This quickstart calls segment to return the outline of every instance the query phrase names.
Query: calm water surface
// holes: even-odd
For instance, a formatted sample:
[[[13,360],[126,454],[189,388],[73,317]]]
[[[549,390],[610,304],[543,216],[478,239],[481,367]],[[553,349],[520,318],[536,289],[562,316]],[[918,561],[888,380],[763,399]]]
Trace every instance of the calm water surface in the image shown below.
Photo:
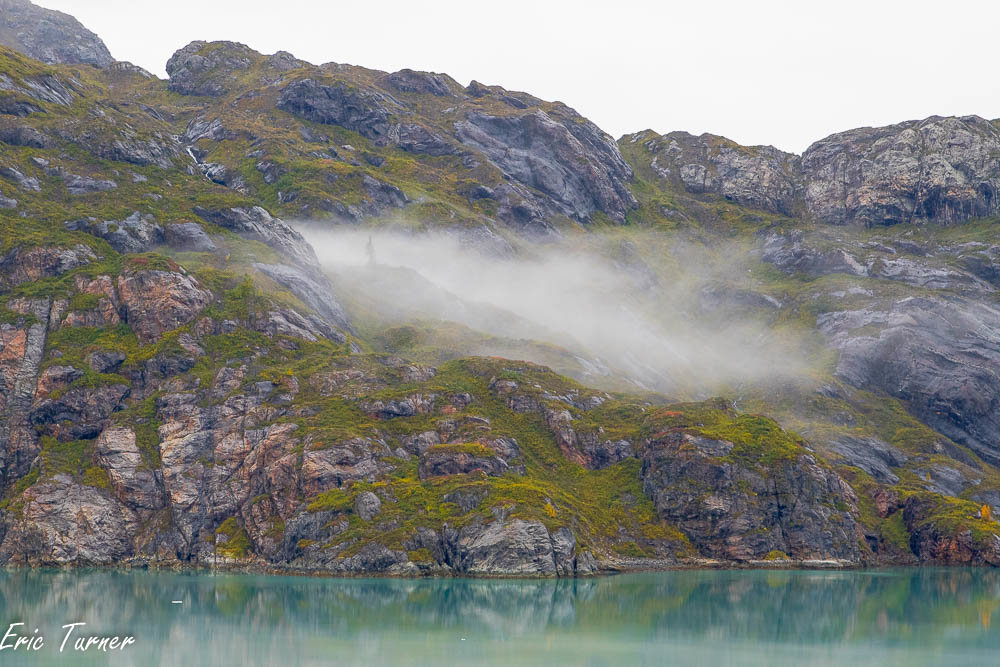
[[[631,575],[571,581],[326,579],[197,573],[0,571],[0,634],[18,620],[45,635],[45,647],[34,653],[0,651],[0,665],[83,664],[154,665],[392,665],[396,664],[693,665],[1000,665],[1000,571],[964,569],[903,569],[859,572],[762,571],[689,571]],[[86,634],[134,634],[137,642],[123,653],[94,655],[58,651],[65,623],[87,622]]]

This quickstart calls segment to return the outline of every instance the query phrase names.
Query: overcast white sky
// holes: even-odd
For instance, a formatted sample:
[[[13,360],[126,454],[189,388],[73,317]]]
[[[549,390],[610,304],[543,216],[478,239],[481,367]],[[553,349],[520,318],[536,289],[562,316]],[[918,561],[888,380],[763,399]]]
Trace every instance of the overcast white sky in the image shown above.
[[[37,4],[71,13],[104,39],[115,58],[131,61],[163,77],[166,59],[176,50],[194,39],[240,41],[268,54],[283,49],[313,63],[341,62],[390,71],[406,67],[448,73],[464,85],[473,79],[569,104],[614,136],[646,128],[722,134],[744,144],[770,144],[796,153],[829,133],[866,125],[880,125],[936,114],[1000,116],[997,37],[1000,20],[1000,1],[850,0],[688,0],[681,2],[510,0],[480,4],[468,0],[352,2],[289,0],[36,0]]]

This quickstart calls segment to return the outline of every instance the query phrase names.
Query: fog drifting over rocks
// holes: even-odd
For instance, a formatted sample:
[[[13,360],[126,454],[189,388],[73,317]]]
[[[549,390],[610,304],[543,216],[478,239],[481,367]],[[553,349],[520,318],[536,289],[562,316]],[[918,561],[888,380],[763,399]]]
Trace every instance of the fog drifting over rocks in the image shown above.
[[[315,249],[323,267],[334,279],[338,291],[352,302],[364,304],[365,315],[389,326],[434,320],[458,323],[483,334],[504,339],[503,344],[485,338],[460,354],[500,356],[547,363],[538,353],[538,342],[562,348],[576,357],[580,379],[600,385],[602,378],[622,380],[631,386],[695,398],[741,385],[806,373],[800,341],[778,336],[767,326],[767,316],[781,307],[777,300],[736,287],[748,269],[726,264],[726,252],[711,253],[722,266],[715,266],[704,249],[675,245],[668,249],[669,280],[657,274],[640,257],[637,241],[623,241],[614,248],[579,248],[566,241],[534,246],[514,252],[491,252],[447,234],[412,234],[354,229],[322,230],[310,225],[297,227]]]

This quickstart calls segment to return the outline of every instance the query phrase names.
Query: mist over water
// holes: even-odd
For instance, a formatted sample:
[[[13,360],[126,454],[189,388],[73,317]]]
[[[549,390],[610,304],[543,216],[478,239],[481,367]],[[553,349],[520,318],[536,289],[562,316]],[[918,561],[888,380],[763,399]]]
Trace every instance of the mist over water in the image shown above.
[[[299,228],[316,251],[322,265],[334,279],[340,297],[362,304],[366,315],[390,326],[421,321],[453,322],[504,341],[502,345],[485,340],[469,353],[519,358],[544,363],[534,342],[562,348],[576,357],[582,379],[618,378],[637,388],[657,390],[680,396],[702,397],[717,390],[804,372],[806,366],[787,339],[778,339],[761,318],[759,309],[748,308],[731,286],[746,273],[725,252],[713,254],[714,262],[703,249],[674,246],[650,258],[650,246],[642,241],[609,241],[604,247],[584,246],[570,241],[531,246],[514,253],[492,253],[448,235],[428,233],[412,234],[352,229],[328,231],[308,226]],[[778,307],[756,294],[753,298],[771,308]]]

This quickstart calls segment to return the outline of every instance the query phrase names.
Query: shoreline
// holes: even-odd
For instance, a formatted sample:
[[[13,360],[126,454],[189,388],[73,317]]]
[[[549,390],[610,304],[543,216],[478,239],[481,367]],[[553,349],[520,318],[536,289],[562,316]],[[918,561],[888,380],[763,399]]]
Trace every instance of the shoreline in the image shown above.
[[[374,578],[397,579],[490,579],[554,580],[591,579],[621,575],[658,572],[722,570],[729,571],[838,571],[883,570],[902,567],[917,568],[959,568],[992,569],[989,565],[942,563],[900,563],[866,564],[822,559],[794,560],[717,561],[708,559],[695,559],[685,562],[650,560],[622,563],[602,563],[597,571],[590,573],[559,576],[555,574],[456,572],[448,568],[427,568],[412,570],[351,572],[314,568],[301,568],[271,565],[230,563],[215,565],[151,562],[127,562],[112,564],[9,564],[2,566],[5,571],[93,571],[130,572],[134,570],[198,574],[250,574],[315,578],[346,579]]]

